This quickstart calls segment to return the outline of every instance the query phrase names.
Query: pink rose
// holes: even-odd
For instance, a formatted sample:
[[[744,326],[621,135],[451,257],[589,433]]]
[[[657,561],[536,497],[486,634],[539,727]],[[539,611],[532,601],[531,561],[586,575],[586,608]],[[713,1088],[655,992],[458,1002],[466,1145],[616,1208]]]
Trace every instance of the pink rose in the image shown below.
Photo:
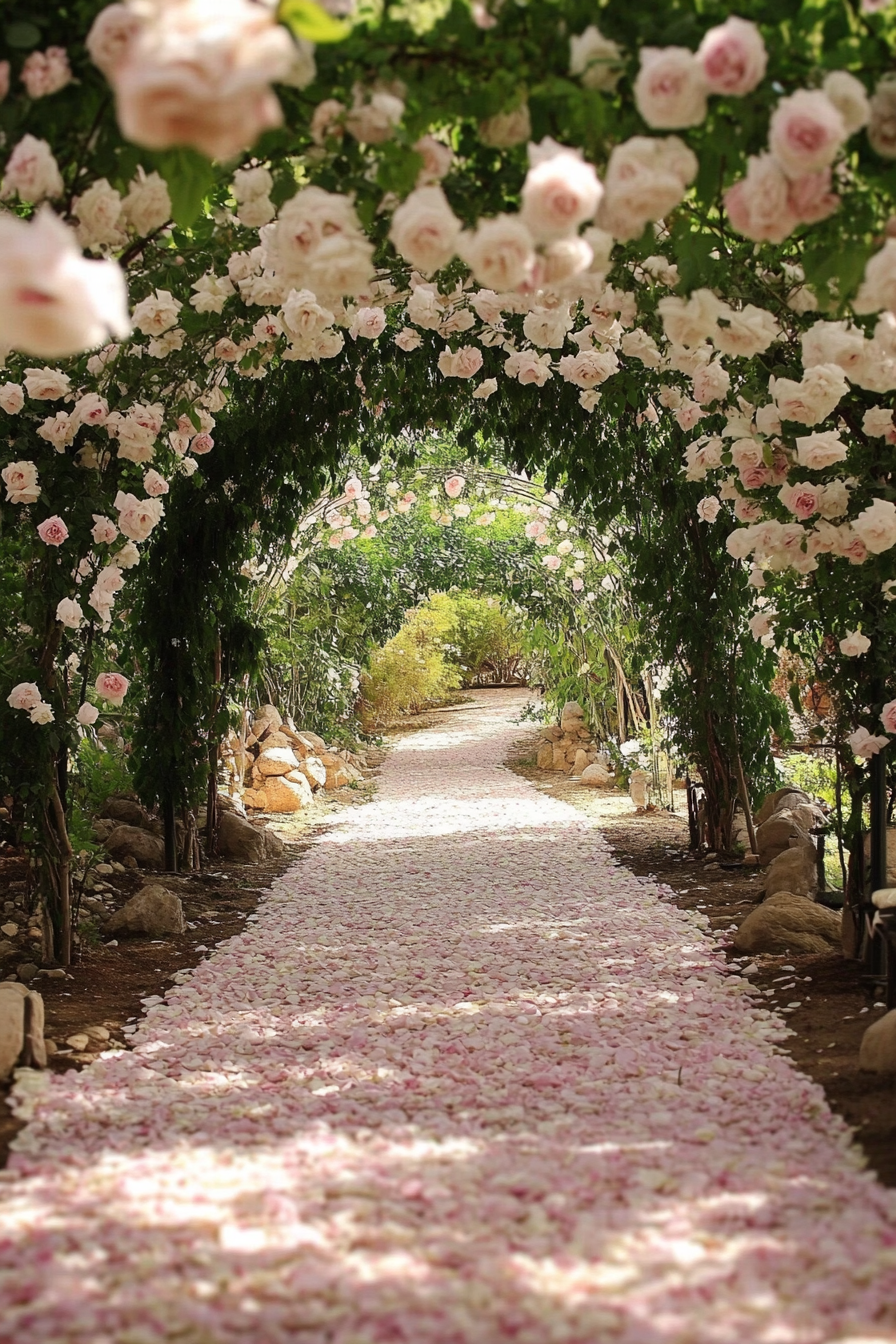
[[[571,582],[572,591],[578,592],[582,591],[584,587],[584,580],[579,576],[574,576]]]
[[[529,145],[530,168],[522,190],[521,219],[535,240],[544,243],[573,234],[581,224],[594,217],[603,195],[603,189],[592,166],[583,159],[579,151],[567,148],[546,137],[539,145]]]
[[[756,241],[783,242],[800,222],[790,198],[790,183],[780,164],[770,153],[748,158],[747,174],[724,193],[724,204],[731,226],[743,236]]]
[[[792,178],[798,178],[821,170],[830,165],[847,137],[842,115],[824,93],[818,90],[801,90],[780,100],[771,118],[769,132],[769,147],[785,173]]]
[[[21,411],[24,405],[24,391],[20,384],[9,382],[0,385],[0,407],[8,414],[16,414]]]
[[[555,554],[550,554],[543,557],[542,563],[549,572],[556,572],[560,567],[562,562],[560,557]]]
[[[526,538],[534,539],[543,536],[546,531],[546,524],[539,518],[528,523],[524,529]]]
[[[7,703],[14,709],[30,711],[42,702],[42,696],[36,684],[32,683],[21,683],[15,686],[7,698]]]
[[[115,541],[119,534],[116,526],[109,518],[99,515],[93,515],[94,525],[91,532],[94,542],[98,544],[110,544]]]
[[[195,455],[203,455],[211,451],[214,446],[214,438],[208,433],[204,432],[195,435],[190,445],[190,451]]]
[[[699,501],[697,507],[697,513],[699,520],[712,524],[718,516],[721,509],[721,504],[718,498],[714,496],[707,496]]]
[[[59,546],[65,542],[69,535],[67,527],[61,517],[54,515],[42,522],[37,528],[38,534],[43,542],[50,546]]]
[[[871,735],[865,727],[860,727],[847,737],[847,739],[855,755],[868,760],[889,744],[889,738]]]
[[[456,499],[462,494],[465,484],[465,478],[461,475],[453,475],[444,481],[444,489],[447,496],[452,499]]]
[[[763,464],[740,467],[739,476],[743,488],[751,490],[758,489],[769,484],[771,476],[769,468]]]
[[[871,646],[871,640],[859,631],[848,631],[847,636],[839,641],[839,648],[842,654],[847,657],[856,657],[864,655]]]
[[[28,56],[23,65],[20,78],[25,85],[28,96],[33,99],[38,99],[60,90],[71,81],[72,76],[66,49],[53,45],[44,52],[34,51]]]
[[[796,517],[803,522],[818,512],[823,487],[804,482],[788,486],[784,486],[779,493],[779,498],[784,506]]]
[[[6,485],[8,502],[20,504],[31,504],[36,502],[40,495],[40,488],[37,469],[34,463],[27,460],[11,463],[0,472],[0,476]]]
[[[789,194],[789,205],[799,223],[806,224],[818,223],[827,218],[838,209],[840,202],[839,196],[831,190],[831,170],[829,166],[820,172],[808,174],[791,180]]]
[[[751,523],[755,522],[761,518],[763,513],[761,504],[757,501],[745,498],[741,496],[736,501],[734,507],[735,516],[742,522],[747,523]]]
[[[698,125],[705,119],[707,108],[707,85],[702,67],[692,52],[685,48],[672,46],[664,49],[645,47],[640,50],[641,68],[634,84],[635,101],[641,116],[654,129],[676,129]]]
[[[896,733],[896,700],[892,700],[883,705],[881,712],[881,721],[888,733]]]
[[[151,469],[144,475],[144,488],[149,496],[155,497],[169,493],[169,482],[153,469]]]
[[[115,672],[100,673],[96,679],[95,684],[96,691],[99,695],[113,705],[120,706],[129,688],[129,680],[119,673]]]
[[[742,96],[752,91],[764,77],[767,64],[767,54],[761,34],[753,23],[732,15],[721,25],[710,29],[705,35],[697,52],[697,60],[701,66],[705,82],[710,92],[721,95]]]

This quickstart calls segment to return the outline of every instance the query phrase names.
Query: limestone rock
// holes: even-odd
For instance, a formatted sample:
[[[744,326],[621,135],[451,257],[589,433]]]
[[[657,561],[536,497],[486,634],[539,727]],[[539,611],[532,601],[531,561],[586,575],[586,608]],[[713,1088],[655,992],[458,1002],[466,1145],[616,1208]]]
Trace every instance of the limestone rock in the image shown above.
[[[112,857],[127,864],[128,857],[141,867],[160,869],[164,867],[164,844],[162,839],[141,828],[130,825],[118,825],[104,841],[105,848]]]
[[[300,761],[296,771],[290,773],[288,778],[292,779],[296,773],[302,774],[313,790],[325,786],[327,777],[327,769],[320,757],[309,753]]]
[[[553,760],[553,746],[551,742],[545,741],[539,748],[537,755],[536,762],[539,769],[548,770],[552,768]]]
[[[266,778],[270,776],[284,776],[297,769],[300,762],[291,747],[278,747],[270,748],[266,746],[259,755],[256,761],[256,769],[258,773]]]
[[[644,808],[648,805],[650,776],[648,772],[640,769],[633,771],[630,777],[629,788],[629,794],[636,808]]]
[[[573,772],[577,775],[581,776],[589,764],[588,755],[583,749],[579,749],[576,753],[573,764]]]
[[[584,726],[584,711],[578,702],[571,701],[565,704],[561,712],[560,726],[564,733],[575,733]]]
[[[147,884],[108,920],[104,928],[104,934],[141,934],[153,937],[167,937],[184,933],[185,927],[182,904],[179,897],[160,885]]]
[[[542,734],[545,739],[552,742],[560,740],[563,736],[563,729],[558,725],[549,725],[542,730]]]
[[[309,730],[303,728],[299,735],[309,743],[312,749],[318,754],[327,751],[327,745],[321,737]]]
[[[896,1072],[896,1009],[889,1012],[868,1027],[863,1036],[860,1048],[859,1065],[861,1069],[877,1072]]]
[[[219,817],[217,843],[219,856],[241,863],[252,863],[261,861],[267,856],[263,830],[233,813],[225,812]]]
[[[29,994],[25,986],[12,982],[0,982],[0,1081],[10,1077],[23,1049],[25,1038],[25,1019],[24,998]]]
[[[120,823],[136,827],[144,827],[148,819],[148,814],[141,804],[135,800],[121,797],[111,797],[105,802],[100,816],[105,819],[110,819]]]
[[[747,916],[735,935],[734,946],[737,951],[750,954],[761,953],[779,954],[790,953],[822,954],[840,946],[840,916],[806,897],[789,892],[779,892],[770,897]]]
[[[291,749],[292,745],[292,737],[280,729],[271,731],[264,737],[264,751],[274,748],[282,748]]]
[[[264,790],[264,810],[273,813],[291,813],[299,811],[311,804],[312,800],[311,788],[306,779],[300,776],[301,783],[294,779],[288,780],[280,775],[267,778]]]
[[[325,789],[330,790],[335,790],[349,783],[355,777],[347,762],[340,757],[323,750],[320,754],[320,759],[326,770]]]
[[[814,850],[799,845],[783,851],[774,858],[765,877],[764,886],[765,897],[770,897],[779,892],[790,892],[813,899],[817,893],[818,885],[816,854]]]
[[[567,767],[566,754],[566,748],[561,742],[555,742],[552,747],[552,760],[551,769],[557,771],[565,771]]]
[[[600,762],[594,762],[586,767],[582,772],[581,783],[596,787],[607,787],[614,782],[613,776]]]
[[[812,801],[806,793],[791,786],[787,786],[766,795],[760,807],[754,813],[754,823],[757,827],[769,819],[783,799],[793,797],[795,802],[808,803]]]
[[[256,789],[248,788],[244,791],[243,800],[247,808],[255,810],[266,810],[266,793],[264,789]]]
[[[37,992],[30,989],[24,999],[24,1041],[22,1062],[25,1067],[46,1068],[47,1054],[44,1038],[45,1017],[43,997]]]
[[[812,841],[807,831],[802,827],[789,810],[782,810],[776,812],[757,828],[756,837],[760,866],[766,866],[783,851],[791,847],[791,839],[807,846],[812,846]]]

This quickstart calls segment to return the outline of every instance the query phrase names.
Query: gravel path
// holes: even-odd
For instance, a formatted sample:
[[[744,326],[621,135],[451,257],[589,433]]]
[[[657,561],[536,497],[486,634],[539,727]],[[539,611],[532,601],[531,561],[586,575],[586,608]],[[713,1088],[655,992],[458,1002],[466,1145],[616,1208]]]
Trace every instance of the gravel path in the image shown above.
[[[82,1073],[52,1078],[0,1184],[0,1340],[64,1344],[578,1344],[821,1344],[896,1341],[896,1203],[856,1166],[843,1125],[827,1111],[822,1092],[774,1050],[783,1023],[753,1002],[704,932],[702,917],[667,904],[662,888],[617,866],[597,831],[569,806],[546,798],[500,765],[520,729],[509,720],[521,697],[495,692],[483,708],[445,716],[445,727],[403,738],[389,757],[376,801],[343,817],[274,888],[251,928],[220,949],[146,1015],[132,1052],[111,1052]]]

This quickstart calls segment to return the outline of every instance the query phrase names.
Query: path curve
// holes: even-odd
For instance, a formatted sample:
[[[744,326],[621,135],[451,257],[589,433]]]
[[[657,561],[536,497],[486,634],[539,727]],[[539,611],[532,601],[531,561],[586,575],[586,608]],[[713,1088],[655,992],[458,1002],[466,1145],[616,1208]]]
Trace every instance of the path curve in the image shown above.
[[[344,816],[277,884],[247,932],[225,944],[147,1015],[133,1052],[111,1052],[81,1073],[54,1077],[0,1184],[0,1340],[64,1344],[550,1344],[810,1344],[896,1340],[896,1209],[893,1197],[857,1168],[844,1125],[828,1111],[822,1091],[774,1050],[782,1022],[750,1001],[707,935],[703,918],[670,905],[660,887],[619,867],[597,831],[569,806],[546,798],[500,765],[520,728],[509,719],[520,698],[496,693],[484,708],[445,717],[445,727],[405,737],[389,757],[376,801]]]

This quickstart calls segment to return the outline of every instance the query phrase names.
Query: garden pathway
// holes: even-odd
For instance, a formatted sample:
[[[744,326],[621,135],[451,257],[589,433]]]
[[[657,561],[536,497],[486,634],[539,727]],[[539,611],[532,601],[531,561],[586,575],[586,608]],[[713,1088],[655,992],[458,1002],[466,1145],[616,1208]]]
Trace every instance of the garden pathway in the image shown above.
[[[858,1170],[819,1089],[774,1051],[781,1022],[752,1003],[695,915],[679,911],[656,885],[617,866],[599,834],[568,806],[548,799],[500,765],[520,729],[509,720],[521,697],[495,693],[485,707],[445,716],[445,727],[404,737],[389,758],[375,802],[347,813],[278,883],[247,932],[224,945],[147,1014],[132,1052],[111,1053],[81,1073],[55,1077],[0,1184],[0,1340],[84,1344],[599,1344],[808,1344],[896,1340],[896,1210],[892,1196]]]

